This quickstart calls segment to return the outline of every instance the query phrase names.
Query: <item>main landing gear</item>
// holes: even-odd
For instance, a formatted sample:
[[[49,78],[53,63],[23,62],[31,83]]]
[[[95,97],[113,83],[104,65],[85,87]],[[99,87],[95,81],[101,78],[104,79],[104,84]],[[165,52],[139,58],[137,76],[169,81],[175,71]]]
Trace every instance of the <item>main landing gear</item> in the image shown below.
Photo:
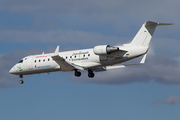
[[[22,79],[18,82],[21,84],[23,84],[25,82],[22,80],[23,76],[23,75],[18,76]]]
[[[88,72],[88,76],[89,78],[93,78],[95,75],[91,69],[89,69]],[[81,72],[78,71],[76,69],[74,74],[76,77],[80,77],[81,76]]]
[[[75,71],[74,75],[77,77],[80,77],[81,76],[81,72],[80,72],[76,70]]]
[[[88,70],[88,76],[89,78],[93,78],[95,75],[92,70]]]

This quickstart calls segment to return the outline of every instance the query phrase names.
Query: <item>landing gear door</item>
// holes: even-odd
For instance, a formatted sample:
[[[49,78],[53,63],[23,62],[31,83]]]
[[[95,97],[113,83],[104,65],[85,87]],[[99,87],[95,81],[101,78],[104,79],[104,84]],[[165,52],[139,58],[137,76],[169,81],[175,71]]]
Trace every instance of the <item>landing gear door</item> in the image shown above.
[[[30,56],[25,59],[27,59],[26,66],[27,64],[27,69],[33,69],[33,56]]]

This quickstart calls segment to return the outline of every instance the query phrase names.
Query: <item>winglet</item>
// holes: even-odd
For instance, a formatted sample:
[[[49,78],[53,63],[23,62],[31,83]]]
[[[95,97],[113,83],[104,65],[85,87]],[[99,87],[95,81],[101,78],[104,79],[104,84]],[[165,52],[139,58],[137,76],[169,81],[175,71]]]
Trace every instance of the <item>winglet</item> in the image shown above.
[[[59,53],[59,47],[58,45],[54,53],[57,54]]]
[[[147,54],[145,54],[140,62],[140,64],[144,64],[145,62],[145,61]]]

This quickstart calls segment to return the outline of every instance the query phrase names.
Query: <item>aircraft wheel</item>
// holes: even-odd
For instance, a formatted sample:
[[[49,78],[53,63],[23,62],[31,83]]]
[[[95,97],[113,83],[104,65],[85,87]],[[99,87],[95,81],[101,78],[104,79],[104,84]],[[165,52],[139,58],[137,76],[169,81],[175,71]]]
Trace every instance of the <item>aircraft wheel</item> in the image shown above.
[[[96,75],[93,73],[89,73],[88,76],[90,78],[92,78]]]
[[[22,84],[25,82],[22,80],[20,80],[19,83]]]
[[[76,77],[80,77],[81,76],[81,72],[76,71],[74,74]]]

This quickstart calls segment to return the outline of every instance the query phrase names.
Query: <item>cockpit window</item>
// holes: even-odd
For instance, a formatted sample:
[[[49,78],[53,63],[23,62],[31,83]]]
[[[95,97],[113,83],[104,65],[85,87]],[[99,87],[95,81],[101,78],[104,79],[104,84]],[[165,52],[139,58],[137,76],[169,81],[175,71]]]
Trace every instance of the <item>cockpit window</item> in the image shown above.
[[[22,60],[21,60],[17,63],[22,63],[24,61]]]

